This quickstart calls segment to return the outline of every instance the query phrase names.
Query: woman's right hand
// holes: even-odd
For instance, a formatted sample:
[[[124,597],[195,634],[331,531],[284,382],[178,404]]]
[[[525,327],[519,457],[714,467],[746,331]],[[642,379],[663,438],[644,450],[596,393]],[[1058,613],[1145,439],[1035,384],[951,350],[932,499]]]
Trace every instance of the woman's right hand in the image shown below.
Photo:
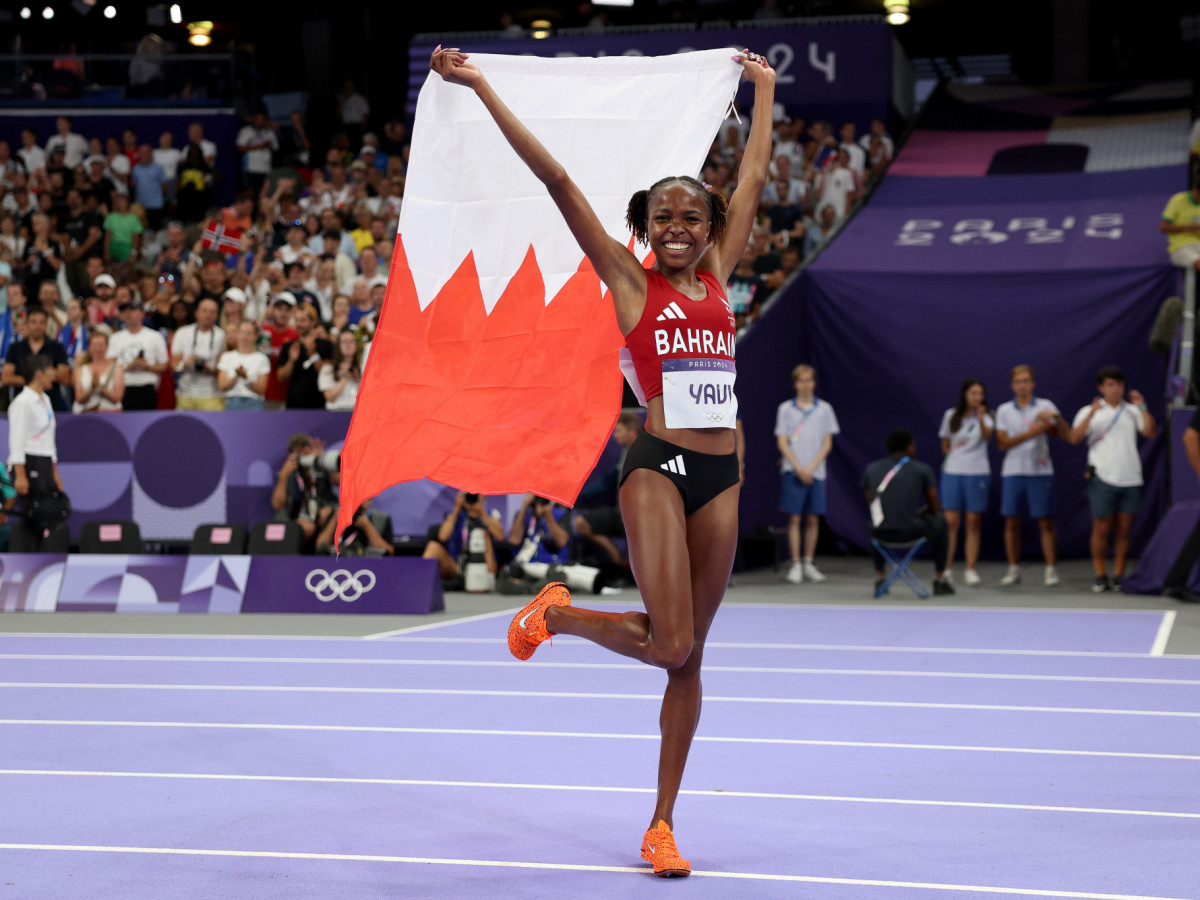
[[[483,76],[479,69],[475,66],[466,62],[468,55],[455,48],[443,49],[440,44],[432,53],[430,61],[430,68],[448,82],[474,89]]]
[[[29,492],[29,483],[26,475],[17,473],[14,479],[14,488],[17,494],[23,496],[27,495]]]

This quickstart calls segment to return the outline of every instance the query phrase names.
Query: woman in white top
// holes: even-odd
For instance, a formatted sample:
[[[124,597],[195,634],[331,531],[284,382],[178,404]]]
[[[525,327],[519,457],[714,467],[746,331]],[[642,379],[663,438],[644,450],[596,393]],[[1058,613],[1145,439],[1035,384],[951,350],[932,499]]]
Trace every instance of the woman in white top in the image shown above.
[[[76,413],[121,411],[125,387],[123,368],[116,359],[108,358],[108,331],[98,326],[92,332],[87,350],[78,355],[75,362],[74,384],[75,400],[72,411]]]
[[[361,354],[356,335],[352,330],[346,329],[338,334],[332,360],[323,366],[318,377],[318,387],[325,397],[327,410],[353,410],[360,384],[362,367]]]
[[[965,583],[969,586],[978,586],[981,580],[975,569],[980,549],[982,517],[987,508],[990,479],[990,466],[987,446],[993,434],[994,422],[987,408],[985,387],[979,379],[967,378],[962,385],[956,406],[945,411],[939,433],[944,457],[941,480],[940,493],[949,532],[947,567],[942,577],[949,580],[956,547],[958,530],[964,511],[966,516],[965,558],[966,564]]]
[[[238,327],[235,350],[226,351],[220,358],[218,364],[218,388],[223,392],[226,399],[226,410],[261,410],[270,371],[270,360],[266,355],[256,350],[258,338],[258,327],[253,321],[242,321]]]
[[[45,355],[36,354],[25,358],[19,371],[26,384],[9,406],[9,451],[7,460],[13,485],[18,496],[19,512],[13,522],[9,545],[10,552],[67,552],[69,536],[65,521],[49,530],[24,517],[32,513],[32,500],[64,489],[57,465],[56,434],[56,418],[47,392],[55,387],[57,377],[53,361]]]

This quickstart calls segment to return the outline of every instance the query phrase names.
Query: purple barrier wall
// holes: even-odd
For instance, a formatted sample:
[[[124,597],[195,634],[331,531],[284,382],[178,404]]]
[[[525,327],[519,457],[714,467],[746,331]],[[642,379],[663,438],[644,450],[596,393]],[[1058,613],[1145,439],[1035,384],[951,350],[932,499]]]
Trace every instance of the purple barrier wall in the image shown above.
[[[412,558],[355,558],[243,556],[166,556],[7,554],[0,556],[0,608],[4,611],[72,611],[162,613],[249,613],[424,614],[445,608],[435,561]]]
[[[810,122],[818,118],[855,121],[864,134],[872,117],[890,118],[894,43],[890,27],[881,21],[744,29],[718,29],[553,35],[545,39],[528,38],[475,40],[461,46],[466,52],[542,56],[658,56],[697,50],[746,47],[768,56],[777,73],[776,98],[794,115],[803,115]],[[408,116],[412,118],[420,88],[428,74],[428,61],[435,44],[413,42],[409,48]],[[753,94],[745,83],[738,97],[741,108],[746,110]]]

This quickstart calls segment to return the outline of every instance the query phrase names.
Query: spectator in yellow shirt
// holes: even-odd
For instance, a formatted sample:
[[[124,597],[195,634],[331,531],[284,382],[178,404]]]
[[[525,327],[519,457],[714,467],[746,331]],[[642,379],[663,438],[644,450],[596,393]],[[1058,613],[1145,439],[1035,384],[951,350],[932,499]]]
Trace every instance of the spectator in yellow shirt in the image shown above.
[[[1172,195],[1164,210],[1159,231],[1168,235],[1168,250],[1172,263],[1179,267],[1200,269],[1200,174],[1194,178],[1191,190]]]

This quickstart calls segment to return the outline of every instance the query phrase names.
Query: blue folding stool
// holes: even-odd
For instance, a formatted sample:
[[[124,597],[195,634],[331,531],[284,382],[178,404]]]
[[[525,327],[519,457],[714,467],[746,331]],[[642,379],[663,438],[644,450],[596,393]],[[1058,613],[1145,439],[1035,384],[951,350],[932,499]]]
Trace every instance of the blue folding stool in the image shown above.
[[[926,544],[926,538],[921,537],[909,542],[884,542],[872,537],[871,544],[892,569],[875,590],[874,597],[879,598],[886,594],[897,580],[903,580],[920,599],[926,599],[930,596],[929,592],[920,580],[911,570],[911,564],[920,550]],[[895,551],[901,551],[907,549],[907,553],[898,559]]]

